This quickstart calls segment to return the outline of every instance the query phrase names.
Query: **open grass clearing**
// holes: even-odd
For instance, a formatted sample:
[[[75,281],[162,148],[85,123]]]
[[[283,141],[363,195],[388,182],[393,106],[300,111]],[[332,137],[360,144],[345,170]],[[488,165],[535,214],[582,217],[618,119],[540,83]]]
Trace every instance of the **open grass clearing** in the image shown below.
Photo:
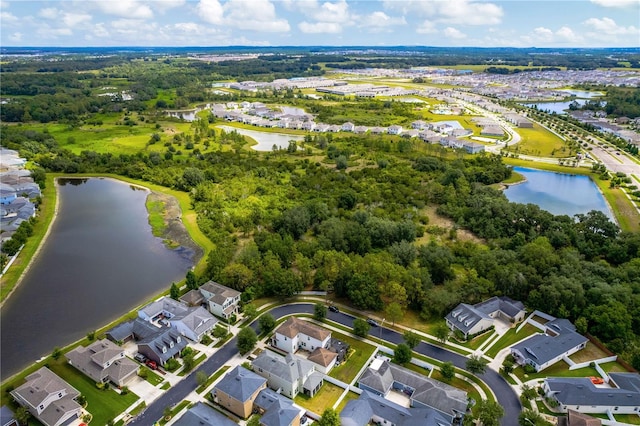
[[[601,349],[596,346],[591,342],[587,342],[587,344],[584,349],[581,350],[570,356],[569,358],[576,363],[580,363],[592,361],[610,356]]]
[[[600,364],[600,366],[606,373],[617,372],[628,372],[628,370],[616,361],[612,361],[614,362],[611,362]]]
[[[559,136],[550,131],[535,122],[532,128],[518,128],[514,129],[521,137],[520,143],[510,145],[505,149],[511,152],[519,152],[520,154],[531,155],[542,157],[563,158],[569,156],[569,151],[564,142]]]
[[[514,373],[522,382],[535,379],[543,379],[549,377],[572,377],[570,378],[589,377],[594,376],[599,377],[599,374],[595,368],[587,367],[574,370],[569,370],[567,363],[560,361],[555,364],[539,372],[535,373],[526,374],[521,366],[514,369]]]
[[[614,416],[616,420],[616,421],[624,423],[636,425],[640,425],[640,416],[636,414],[618,414]]]
[[[330,408],[337,402],[344,389],[333,384],[325,381],[319,391],[311,398],[304,394],[300,394],[294,398],[294,402],[302,407],[315,413],[321,415],[325,409]]]
[[[376,349],[374,346],[364,342],[336,332],[332,332],[332,336],[337,339],[342,341],[350,346],[350,356],[341,365],[333,368],[329,375],[346,383],[351,383],[351,382],[362,368]]]
[[[540,332],[540,330],[533,326],[527,323],[523,327],[520,331],[516,333],[517,327],[513,327],[502,336],[498,341],[494,343],[491,347],[486,353],[487,356],[493,358],[497,355],[499,351],[507,347],[509,347],[521,340],[535,333]]]

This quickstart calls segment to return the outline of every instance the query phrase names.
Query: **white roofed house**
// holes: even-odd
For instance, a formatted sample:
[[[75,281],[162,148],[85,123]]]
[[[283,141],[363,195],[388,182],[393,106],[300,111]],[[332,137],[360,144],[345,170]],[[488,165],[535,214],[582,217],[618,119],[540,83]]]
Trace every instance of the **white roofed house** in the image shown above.
[[[268,386],[272,389],[278,390],[283,394],[293,399],[300,393],[313,397],[323,384],[323,375],[315,371],[315,364],[292,354],[288,354],[284,357],[267,350],[265,350],[252,362],[252,366],[255,373],[267,379]]]
[[[240,292],[220,284],[213,281],[209,281],[201,286],[199,290],[205,299],[209,310],[213,314],[224,319],[228,319],[233,315],[238,314],[238,307],[240,300],[241,294]]]
[[[399,135],[402,131],[402,126],[398,125],[391,125],[393,126],[389,126],[387,132],[391,135]]]
[[[45,426],[58,426],[67,424],[81,415],[82,407],[74,400],[81,394],[74,388],[46,367],[43,367],[26,377],[27,382],[10,392],[15,401],[29,410],[29,412]]]
[[[341,130],[347,132],[352,132],[355,130],[355,126],[353,123],[349,122],[346,122],[342,125]]]

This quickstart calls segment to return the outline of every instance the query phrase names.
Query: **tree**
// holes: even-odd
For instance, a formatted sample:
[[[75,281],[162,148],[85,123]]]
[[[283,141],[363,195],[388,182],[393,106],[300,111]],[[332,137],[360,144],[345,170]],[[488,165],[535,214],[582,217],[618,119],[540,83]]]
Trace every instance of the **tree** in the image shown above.
[[[412,357],[412,351],[410,347],[404,343],[402,343],[397,345],[394,352],[394,356],[393,360],[397,363],[403,365],[411,361]]]
[[[243,306],[243,311],[244,313],[246,318],[252,319],[256,317],[258,313],[256,306],[250,303]]]
[[[413,349],[419,344],[421,340],[419,335],[418,335],[414,332],[410,330],[408,330],[404,333],[403,337],[406,344],[412,349]]]
[[[471,355],[469,359],[467,360],[466,365],[466,369],[470,372],[476,375],[479,375],[484,373],[486,369],[487,361],[476,355]]]
[[[176,283],[172,283],[170,290],[170,296],[172,299],[177,300],[180,295],[180,291]]]
[[[200,370],[196,372],[196,381],[199,386],[203,386],[207,382],[208,378],[208,375],[202,370]]]
[[[183,357],[183,370],[184,372],[188,372],[192,370],[195,366],[195,357],[193,353],[191,353]]]
[[[51,356],[54,360],[58,360],[61,355],[62,355],[62,351],[59,347],[55,347],[52,352]]]
[[[478,420],[482,422],[483,426],[497,426],[500,424],[499,420],[503,417],[504,413],[503,407],[496,402],[487,400],[480,400],[476,406],[476,411]]]
[[[396,302],[391,302],[393,303],[388,304],[385,309],[385,313],[391,322],[392,320],[392,325],[395,325],[395,322],[403,318],[404,314],[404,310],[400,304]]]
[[[441,374],[443,378],[447,381],[449,381],[455,377],[455,368],[452,362],[447,362],[443,363],[440,369]]]
[[[440,342],[444,344],[448,339],[450,331],[450,330],[446,324],[442,323],[436,327],[436,328],[434,332],[435,336],[438,340]]]
[[[238,333],[237,338],[237,346],[241,356],[251,351],[255,346],[258,340],[257,336],[253,328],[249,327],[245,327]]]
[[[327,308],[324,304],[320,303],[316,303],[314,307],[314,318],[319,321],[321,321],[325,319],[327,315]]]
[[[506,358],[502,365],[502,370],[504,374],[508,375],[512,373],[514,369],[514,362]]]
[[[345,170],[348,166],[348,161],[346,157],[347,156],[342,155],[337,158],[336,159],[336,168],[339,170]]]
[[[258,321],[259,323],[259,327],[260,333],[265,334],[270,332],[275,328],[276,322],[274,318],[271,314],[267,313],[260,317]]]
[[[524,409],[520,414],[518,420],[518,424],[521,426],[550,426],[551,424],[544,419],[538,412],[528,409]]]
[[[354,320],[353,325],[353,330],[354,334],[360,337],[365,337],[367,336],[370,329],[370,326],[365,320],[358,318]]]
[[[335,410],[331,408],[327,408],[323,413],[321,418],[317,422],[318,426],[340,426],[341,422],[340,423],[340,418],[338,414]]]
[[[26,407],[22,406],[18,407],[15,413],[15,418],[21,426],[22,425],[27,425],[31,416],[31,414]]]
[[[95,339],[96,333],[95,329],[87,334],[87,339],[90,341],[94,341]]]
[[[198,288],[197,281],[196,277],[193,271],[189,270],[186,274],[186,285],[189,290],[194,290]]]

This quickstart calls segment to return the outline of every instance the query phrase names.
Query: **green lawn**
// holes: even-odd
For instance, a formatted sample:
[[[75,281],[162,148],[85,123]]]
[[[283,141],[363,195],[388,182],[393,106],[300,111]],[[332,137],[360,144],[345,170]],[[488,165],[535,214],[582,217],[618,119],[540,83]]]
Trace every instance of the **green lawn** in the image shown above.
[[[339,413],[341,412],[349,401],[354,400],[359,398],[358,394],[350,390],[340,402],[336,408],[336,412]]]
[[[615,419],[620,422],[627,423],[627,424],[640,425],[640,416],[632,414],[620,414],[618,415],[614,415]]]
[[[460,344],[463,346],[473,350],[477,349],[485,342],[496,333],[492,330],[474,338],[472,340],[462,343],[458,342],[454,340],[453,342]]]
[[[348,359],[339,366],[332,369],[329,375],[346,383],[351,383],[361,369],[376,349],[374,346],[361,341],[339,333],[333,332],[332,335],[336,338],[351,346],[351,354]]]
[[[93,415],[92,423],[98,425],[105,425],[126,409],[137,401],[140,398],[132,392],[125,395],[120,395],[111,389],[107,390],[101,390],[96,387],[95,382],[75,369],[64,361],[64,356],[57,361],[49,364],[50,369],[75,388],[87,399],[87,411]]]
[[[164,379],[156,373],[151,370],[145,366],[142,366],[141,369],[146,371],[146,375],[145,380],[154,386],[158,385],[164,381]]]
[[[317,414],[322,414],[326,408],[331,408],[337,401],[344,389],[325,381],[319,391],[311,398],[305,395],[300,394],[294,398],[295,403]]]
[[[230,367],[229,365],[225,365],[218,370],[212,375],[207,379],[206,383],[198,387],[196,390],[197,393],[202,393],[208,387],[218,378],[227,371]]]
[[[565,144],[563,140],[555,134],[535,122],[532,128],[520,128],[514,129],[521,137],[520,143],[508,146],[508,151],[513,152],[518,148],[520,154],[537,156],[542,157],[548,157],[561,158],[566,157],[570,154],[568,148],[563,151]]]
[[[536,379],[543,379],[547,377],[587,377],[594,376],[599,377],[599,374],[595,368],[587,367],[574,370],[569,370],[568,366],[564,361],[560,361],[555,364],[542,371],[537,373],[525,374],[522,367],[515,368],[514,373],[520,380],[525,381]]]
[[[493,359],[498,353],[501,349],[508,347],[525,338],[535,333],[541,331],[529,324],[526,324],[517,334],[516,331],[517,327],[512,328],[499,339],[491,347],[485,354]]]

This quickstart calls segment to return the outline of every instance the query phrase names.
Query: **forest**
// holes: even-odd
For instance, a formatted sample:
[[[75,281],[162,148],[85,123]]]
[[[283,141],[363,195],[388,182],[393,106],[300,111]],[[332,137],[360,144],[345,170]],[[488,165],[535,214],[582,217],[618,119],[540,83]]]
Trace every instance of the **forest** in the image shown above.
[[[212,129],[204,118],[192,126],[198,138],[191,138],[191,148],[186,148],[187,138],[177,138],[168,143],[189,153],[180,157],[145,151],[132,155],[85,151],[76,155],[64,149],[48,134],[13,126],[1,126],[3,144],[20,152],[49,172],[77,172],[114,173],[189,192],[201,229],[215,245],[199,282],[213,279],[244,292],[244,301],[265,296],[288,297],[305,288],[328,290],[357,309],[395,314],[410,310],[428,321],[440,319],[459,302],[475,303],[494,295],[505,295],[524,302],[528,307],[573,320],[582,332],[592,333],[635,366],[640,368],[640,235],[622,232],[601,213],[593,212],[575,217],[555,216],[533,205],[512,204],[493,186],[512,174],[499,156],[485,154],[472,157],[448,156],[428,151],[421,146],[382,142],[381,137],[355,136],[327,138],[309,136],[305,142],[310,150],[257,153],[242,148],[242,137]],[[451,221],[452,226],[433,225],[434,213]],[[344,167],[338,167],[338,157],[345,158]]]

